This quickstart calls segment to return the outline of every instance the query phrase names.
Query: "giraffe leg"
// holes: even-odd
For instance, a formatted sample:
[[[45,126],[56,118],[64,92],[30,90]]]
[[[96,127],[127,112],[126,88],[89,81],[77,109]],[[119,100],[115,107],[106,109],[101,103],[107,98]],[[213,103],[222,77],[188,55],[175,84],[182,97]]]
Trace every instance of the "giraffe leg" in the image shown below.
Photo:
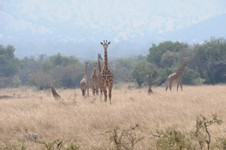
[[[169,80],[169,88],[171,92],[173,80]]]
[[[107,89],[104,89],[104,93],[105,101],[107,101]]]
[[[102,101],[102,97],[104,89],[101,85],[100,88],[100,94],[101,92],[100,97]]]
[[[95,87],[93,85],[92,90],[93,95],[95,95],[96,91]]]
[[[96,88],[92,87],[92,92],[94,96],[95,94],[95,89]]]
[[[112,87],[109,87],[109,95],[110,105],[111,103],[112,91]]]
[[[99,90],[97,85],[96,90],[96,94],[99,95]]]
[[[167,91],[168,89],[168,85],[167,83],[165,90]]]
[[[151,94],[153,92],[150,86],[148,89],[148,94]]]
[[[183,88],[182,85],[181,80],[179,80],[177,86],[177,92],[179,88],[180,87],[183,92]]]
[[[102,86],[100,89],[100,96],[101,98],[104,93],[104,88]]]
[[[82,89],[82,96],[85,96],[85,91],[86,90]]]
[[[177,88],[177,92],[180,85],[180,83],[178,81]]]
[[[183,91],[182,83],[180,83],[181,90]]]
[[[95,95],[98,95],[98,89],[99,88],[95,87]]]
[[[100,87],[100,95],[102,95],[102,89]]]
[[[167,79],[166,83],[166,87],[165,90],[167,91],[169,87],[169,80]]]

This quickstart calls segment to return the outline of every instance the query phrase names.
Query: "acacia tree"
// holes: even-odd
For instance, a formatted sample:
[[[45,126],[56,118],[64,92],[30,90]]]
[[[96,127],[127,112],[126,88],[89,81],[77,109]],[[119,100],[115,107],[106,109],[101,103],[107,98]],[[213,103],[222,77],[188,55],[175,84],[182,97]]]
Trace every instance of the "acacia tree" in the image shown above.
[[[168,53],[168,55],[173,54],[174,52],[174,54],[180,51],[186,53],[184,54],[185,56],[188,48],[188,44],[187,43],[175,42],[167,41],[165,42],[160,43],[157,45],[153,44],[151,48],[149,50],[149,54],[147,56],[147,61],[156,65],[160,67],[164,67],[165,65],[168,66],[168,64],[161,64],[162,56],[164,56],[164,53]]]
[[[38,60],[30,59],[26,61],[30,61],[33,63],[27,63],[24,65],[24,69],[29,68],[33,68],[29,65],[33,64],[34,66],[32,67],[36,67],[36,70],[27,70],[30,74],[27,79],[28,80],[28,84],[36,87],[40,89],[43,89],[49,83],[54,84],[55,86],[71,88],[72,87],[78,86],[82,75],[82,66],[80,62],[79,62],[77,58],[70,56],[69,57],[61,55],[60,53],[57,54],[50,57],[49,57],[41,55]]]
[[[138,57],[131,57],[129,58],[119,58],[114,60],[112,65],[111,66],[112,70],[114,74],[114,81],[119,82],[130,82],[133,80],[132,73],[133,69],[134,71],[135,66],[140,59],[143,59]]]
[[[136,64],[134,69],[132,73],[133,78],[135,79],[139,87],[143,86],[142,85],[146,80],[146,75],[149,74],[153,74],[153,78],[155,78],[157,73],[157,72],[154,66],[150,63],[145,60],[140,60],[142,61],[137,62],[137,64]]]

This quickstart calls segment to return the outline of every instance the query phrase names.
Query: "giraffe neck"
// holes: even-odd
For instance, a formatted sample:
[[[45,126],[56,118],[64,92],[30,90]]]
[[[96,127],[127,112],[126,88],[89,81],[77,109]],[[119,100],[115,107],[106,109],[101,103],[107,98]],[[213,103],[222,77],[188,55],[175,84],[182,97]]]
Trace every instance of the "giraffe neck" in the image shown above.
[[[186,66],[187,62],[184,62],[178,69],[176,72],[179,76],[182,74]]]
[[[98,64],[99,74],[101,71],[101,67],[100,58],[98,58]]]
[[[93,71],[93,75],[95,75],[97,71],[96,70],[96,66]]]
[[[54,87],[52,86],[51,85],[51,90],[53,95],[57,95],[57,93]]]
[[[86,64],[85,69],[85,75],[87,75],[87,70],[88,66]]]
[[[104,51],[104,60],[105,70],[108,70],[108,61],[107,48],[105,48]]]

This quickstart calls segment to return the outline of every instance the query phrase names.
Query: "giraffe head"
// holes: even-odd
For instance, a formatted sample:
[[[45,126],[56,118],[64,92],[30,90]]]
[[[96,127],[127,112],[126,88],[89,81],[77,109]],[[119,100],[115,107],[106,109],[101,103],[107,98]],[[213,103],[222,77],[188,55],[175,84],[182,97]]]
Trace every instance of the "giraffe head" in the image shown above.
[[[98,60],[103,60],[101,54],[98,53]]]
[[[85,63],[85,67],[88,68],[89,66],[89,62],[87,60]]]
[[[47,86],[47,88],[51,88],[51,84],[49,83]]]
[[[99,43],[101,43],[102,46],[103,44],[104,49],[107,49],[109,44],[110,44],[110,40],[109,42],[106,40],[102,40],[104,41]]]
[[[96,61],[95,63],[94,61],[94,69],[96,69],[97,65]]]
[[[88,61],[85,61],[85,70],[84,77],[87,73],[87,72],[89,65],[90,65]]]
[[[45,88],[46,89],[51,89],[53,87],[52,84],[49,83]]]

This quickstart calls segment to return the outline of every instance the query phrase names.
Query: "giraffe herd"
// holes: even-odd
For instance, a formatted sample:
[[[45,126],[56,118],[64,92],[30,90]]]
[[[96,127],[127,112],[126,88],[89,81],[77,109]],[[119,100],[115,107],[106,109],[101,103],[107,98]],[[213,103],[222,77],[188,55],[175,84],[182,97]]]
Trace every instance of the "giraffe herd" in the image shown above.
[[[90,80],[87,76],[87,71],[89,66],[89,62],[85,62],[85,71],[82,79],[80,82],[80,87],[82,94],[82,96],[86,97],[89,96],[89,81],[91,82],[91,86],[93,95],[99,95],[102,97],[103,92],[104,94],[104,100],[107,101],[108,97],[111,105],[112,92],[113,84],[113,74],[108,65],[108,46],[110,45],[110,41],[104,40],[102,41],[104,42],[100,42],[104,49],[104,60],[103,67],[101,67],[101,61],[103,61],[101,54],[97,53],[97,62],[95,62],[94,61],[92,75],[91,73]],[[179,87],[179,85],[182,91],[183,90],[181,81],[182,79],[183,73],[187,64],[189,61],[189,57],[186,57],[185,59],[178,69],[173,73],[168,76],[165,83],[166,87],[166,92],[169,88],[171,92],[173,82],[177,82],[177,91]],[[151,90],[152,82],[152,74],[149,74],[145,77],[147,78],[148,86],[148,94],[149,94],[153,93],[152,88]],[[60,96],[53,86],[49,84],[48,86],[51,90],[53,97],[57,100],[62,98]]]
[[[100,93],[101,97],[103,92],[104,94],[104,100],[107,101],[107,97],[109,97],[110,105],[111,103],[112,92],[113,82],[113,74],[109,68],[108,63],[108,57],[107,50],[110,43],[106,40],[105,40],[100,44],[103,46],[104,50],[104,63],[102,69],[101,66],[101,62],[99,61],[103,60],[100,54],[98,54],[97,61],[97,63],[95,61],[93,71],[90,78],[92,91],[93,95],[98,95],[100,89]],[[83,78],[80,83],[80,87],[82,91],[82,95],[85,96],[85,92],[88,88],[87,70],[88,66],[86,63],[85,68],[85,74]],[[97,70],[97,64],[98,62],[98,73]]]

